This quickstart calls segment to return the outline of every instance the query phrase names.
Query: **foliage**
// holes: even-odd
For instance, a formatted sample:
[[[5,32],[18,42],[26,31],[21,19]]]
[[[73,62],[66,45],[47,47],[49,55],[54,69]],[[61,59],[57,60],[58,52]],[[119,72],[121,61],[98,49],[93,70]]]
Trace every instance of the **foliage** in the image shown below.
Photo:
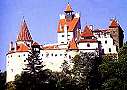
[[[16,90],[16,89],[14,81],[11,81],[7,83],[7,90]],[[4,90],[4,89],[3,88],[3,90]]]
[[[80,90],[82,90],[91,89],[89,90],[97,88],[98,84],[99,84],[99,80],[100,76],[97,68],[100,61],[99,58],[94,54],[96,53],[80,53],[79,55],[75,56],[74,61],[73,59],[74,66],[72,70],[73,76],[74,76],[73,79],[74,80],[76,85],[78,85],[79,89]]]
[[[122,47],[119,51],[119,56],[118,60],[110,60],[108,59],[103,61],[103,62],[99,67],[100,71],[102,75],[102,84],[101,89],[108,90],[126,90],[127,88],[127,50],[126,45]]]
[[[16,90],[52,90],[50,89],[55,90],[55,84],[54,86],[55,81],[54,83],[53,78],[51,75],[51,71],[49,70],[42,70],[44,71],[40,71],[35,74],[27,73],[28,72],[21,73],[23,74],[19,77],[17,78],[19,79],[15,80],[16,88]]]
[[[28,58],[25,60],[29,63],[27,63],[27,68],[23,69],[32,74],[34,74],[40,71],[44,66],[42,63],[42,61],[39,55],[40,53],[40,46],[38,45],[33,45],[31,50],[28,55]],[[39,51],[36,51],[37,50]]]
[[[6,78],[6,72],[1,72],[0,70],[0,90],[5,90]]]

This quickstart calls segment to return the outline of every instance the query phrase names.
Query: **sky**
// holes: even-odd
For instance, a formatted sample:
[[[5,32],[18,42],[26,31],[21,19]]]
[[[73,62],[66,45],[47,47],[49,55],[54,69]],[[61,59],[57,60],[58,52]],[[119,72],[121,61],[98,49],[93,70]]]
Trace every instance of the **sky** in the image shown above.
[[[57,42],[57,27],[59,18],[59,14],[65,13],[63,12],[68,2],[71,4],[72,8],[75,12],[80,12],[81,16],[81,24],[83,29],[86,24],[92,24],[96,30],[96,28],[101,28],[105,29],[108,28],[109,22],[111,18],[116,18],[119,22],[124,31],[124,41],[126,41],[127,39],[127,30],[126,32],[127,26],[127,12],[126,14],[127,6],[127,0],[4,0],[0,0],[0,70],[4,71],[5,70],[6,60],[6,55],[9,48],[9,44],[11,41],[15,42],[16,40],[16,38],[19,32],[19,30],[23,17],[24,16],[33,39],[41,44],[44,44]]]

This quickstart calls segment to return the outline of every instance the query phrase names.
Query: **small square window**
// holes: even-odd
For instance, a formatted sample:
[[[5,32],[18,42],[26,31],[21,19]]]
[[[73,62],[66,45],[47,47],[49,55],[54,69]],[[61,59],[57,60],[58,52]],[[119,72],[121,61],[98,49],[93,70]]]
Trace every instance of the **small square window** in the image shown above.
[[[10,70],[13,72],[13,69]]]
[[[26,62],[26,60],[23,61]]]
[[[105,40],[105,44],[107,44],[107,40]]]
[[[57,56],[57,54],[54,55]]]
[[[20,57],[20,55],[17,56]]]
[[[26,54],[22,55],[25,56],[25,55]]]
[[[109,52],[111,52],[111,48],[109,48]]]
[[[62,56],[62,54],[59,55]]]
[[[43,54],[42,55],[43,57]]]
[[[90,43],[87,43],[87,47],[90,47]]]
[[[61,36],[64,37],[64,35]]]
[[[53,53],[50,55],[53,56]]]

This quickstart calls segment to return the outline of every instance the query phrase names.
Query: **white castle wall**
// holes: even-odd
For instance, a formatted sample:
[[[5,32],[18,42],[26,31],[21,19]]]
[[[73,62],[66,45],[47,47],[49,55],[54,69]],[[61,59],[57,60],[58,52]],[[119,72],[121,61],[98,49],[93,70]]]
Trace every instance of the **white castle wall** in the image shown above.
[[[44,68],[47,69],[51,69],[53,71],[61,71],[61,66],[65,59],[66,60],[67,60],[69,63],[71,59],[75,56],[76,52],[68,52],[65,50],[41,50],[40,58],[41,56],[43,63],[45,66]]]
[[[15,75],[20,74],[22,74],[20,73],[24,70],[22,69],[25,68],[24,61],[24,59],[25,61],[28,55],[28,52],[15,52],[17,53],[12,53],[7,55],[6,58],[6,63],[7,77],[7,82],[12,81],[14,81],[15,77]]]
[[[101,46],[103,47],[100,47],[104,50],[104,54],[116,53],[117,55],[116,47],[113,43],[113,39],[111,38],[110,33],[106,33],[104,36],[104,34],[100,34],[100,36],[98,36],[98,35],[94,33],[95,37],[96,36],[98,41],[101,41]],[[110,48],[111,50],[112,51],[109,50]]]

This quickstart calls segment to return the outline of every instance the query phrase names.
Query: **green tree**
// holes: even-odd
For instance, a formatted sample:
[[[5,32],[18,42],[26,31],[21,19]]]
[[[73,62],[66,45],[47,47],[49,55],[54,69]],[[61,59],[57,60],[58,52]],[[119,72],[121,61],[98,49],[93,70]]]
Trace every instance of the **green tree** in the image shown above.
[[[28,55],[28,58],[25,60],[29,63],[27,63],[27,68],[23,69],[32,74],[35,74],[41,70],[44,66],[42,63],[43,62],[39,55],[40,53],[40,46],[38,45],[32,45],[32,48]]]
[[[108,60],[108,59],[103,61],[103,62],[99,67],[100,70],[102,75],[102,84],[101,89],[108,90],[126,90],[127,88],[127,52],[126,43],[119,51],[119,56],[118,60]]]
[[[98,57],[95,53],[80,53],[78,56],[77,54],[73,60],[74,65],[72,70],[73,80],[75,83],[75,85],[79,87],[78,90],[84,90],[89,89],[87,90],[92,90],[96,88],[97,88],[99,81],[100,75],[99,77],[98,69],[98,65],[100,61]]]
[[[1,72],[0,70],[0,90],[5,90],[6,80],[6,70],[5,72]]]
[[[37,45],[33,46],[32,45],[31,53],[30,51],[27,59],[26,59],[28,62],[27,67],[28,68],[24,69],[24,73],[23,71],[20,77],[20,75],[16,75],[15,80],[16,90],[56,90],[56,84],[55,79],[52,74],[52,71],[47,69],[44,70],[43,68],[44,66],[42,63],[42,61],[39,56],[40,52],[39,48],[40,49],[41,48]]]

